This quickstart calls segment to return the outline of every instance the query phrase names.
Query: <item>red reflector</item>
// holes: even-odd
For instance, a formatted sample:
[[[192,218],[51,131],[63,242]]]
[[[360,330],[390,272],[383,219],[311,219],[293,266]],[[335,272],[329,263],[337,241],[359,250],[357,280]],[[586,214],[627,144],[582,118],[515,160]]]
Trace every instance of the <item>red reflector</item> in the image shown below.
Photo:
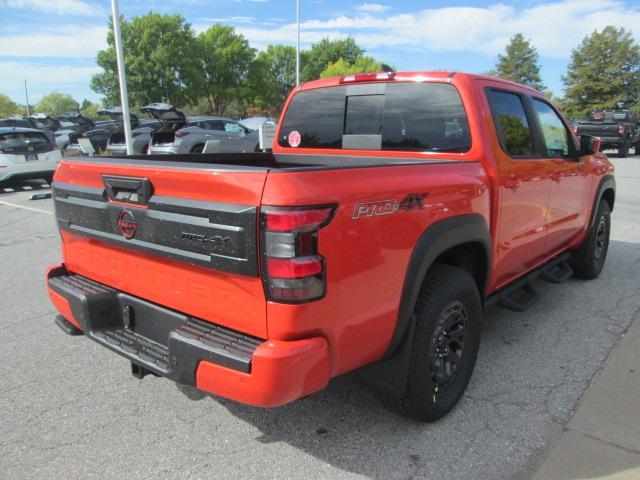
[[[319,226],[329,220],[333,211],[332,207],[321,208],[308,210],[268,210],[265,212],[266,222],[266,229],[270,231],[291,231],[311,226]]]
[[[322,273],[323,269],[323,261],[313,257],[310,259],[301,258],[285,259],[275,259],[271,258],[267,259],[268,277],[285,278],[298,278],[312,276]]]

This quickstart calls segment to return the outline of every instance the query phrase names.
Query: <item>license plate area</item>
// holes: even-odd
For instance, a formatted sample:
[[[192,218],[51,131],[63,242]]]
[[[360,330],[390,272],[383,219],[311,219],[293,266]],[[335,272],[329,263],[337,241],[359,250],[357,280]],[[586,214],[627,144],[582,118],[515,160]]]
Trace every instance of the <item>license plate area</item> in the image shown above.
[[[166,346],[168,343],[169,333],[177,328],[189,318],[187,316],[139,299],[126,294],[120,293],[118,296],[120,311],[120,319],[124,328],[144,337]]]
[[[38,154],[36,153],[29,153],[25,154],[25,161],[38,161]]]

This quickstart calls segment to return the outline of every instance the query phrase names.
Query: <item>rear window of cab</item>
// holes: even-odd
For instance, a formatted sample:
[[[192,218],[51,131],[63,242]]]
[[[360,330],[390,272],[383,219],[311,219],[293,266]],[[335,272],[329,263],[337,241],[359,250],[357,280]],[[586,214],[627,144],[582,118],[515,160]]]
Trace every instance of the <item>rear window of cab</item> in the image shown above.
[[[467,118],[459,93],[452,85],[445,83],[412,83],[384,83],[341,86],[316,89],[297,93],[290,103],[281,126],[278,141],[281,147],[413,151],[466,152],[471,148],[471,141]]]

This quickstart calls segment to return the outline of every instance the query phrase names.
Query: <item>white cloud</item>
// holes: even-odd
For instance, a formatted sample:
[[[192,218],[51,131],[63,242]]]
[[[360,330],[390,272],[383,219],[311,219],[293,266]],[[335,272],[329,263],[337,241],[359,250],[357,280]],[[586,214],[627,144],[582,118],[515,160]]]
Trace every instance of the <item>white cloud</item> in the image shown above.
[[[367,49],[386,47],[413,49],[417,48],[439,52],[474,52],[487,55],[495,55],[501,52],[511,36],[518,32],[529,38],[542,56],[561,58],[568,58],[572,49],[587,35],[608,25],[622,26],[630,30],[640,39],[640,8],[627,5],[617,0],[564,0],[519,10],[505,3],[498,3],[484,7],[442,7],[381,17],[365,13],[359,13],[353,16],[341,16],[326,20],[310,20],[303,22],[301,40],[305,46],[324,37],[341,38],[351,35]],[[278,27],[241,26],[237,29],[246,36],[255,47],[262,48],[271,43],[278,42],[293,44],[295,40],[295,24],[285,24]],[[201,24],[196,29],[206,29],[209,25]]]
[[[391,9],[391,7],[387,5],[375,3],[364,3],[357,6],[356,9],[359,11],[367,13],[383,13]]]
[[[85,92],[85,96],[97,97],[97,95],[87,92],[90,79],[95,74],[102,70],[95,66],[51,65],[41,65],[37,63],[14,61],[2,61],[0,65],[0,69],[3,73],[0,77],[0,91],[8,93],[13,99],[19,102],[24,102],[23,95],[23,82],[26,78],[28,82],[30,103],[35,104],[43,94],[56,90],[64,93],[81,91]]]
[[[106,36],[108,28],[104,26],[92,26],[84,27],[76,25],[62,25],[51,30],[21,34],[0,35],[0,56],[15,57],[56,57],[79,58],[94,58],[99,50],[106,48]]]
[[[3,74],[0,78],[0,91],[5,86],[20,83],[26,78],[30,85],[58,85],[84,83],[88,83],[91,76],[102,71],[98,66],[50,65],[42,65],[32,62],[4,61],[0,63],[0,70]]]
[[[104,11],[102,7],[82,0],[4,0],[8,7],[28,9],[43,12],[52,13],[60,15],[94,15],[99,14]]]
[[[247,24],[255,22],[255,17],[245,16],[228,16],[230,17],[208,18],[203,18],[198,20],[198,22],[227,23],[242,23]]]

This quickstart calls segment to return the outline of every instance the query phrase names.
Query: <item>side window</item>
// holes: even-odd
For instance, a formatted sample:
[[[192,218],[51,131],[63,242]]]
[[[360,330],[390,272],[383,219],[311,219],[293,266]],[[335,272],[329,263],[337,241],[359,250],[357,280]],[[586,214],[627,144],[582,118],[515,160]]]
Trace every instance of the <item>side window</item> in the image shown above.
[[[529,125],[521,98],[515,94],[499,91],[490,90],[488,94],[496,126],[504,149],[511,157],[525,157],[534,155],[534,150],[531,131]]]
[[[242,128],[239,124],[232,122],[228,122],[228,121],[224,123],[224,127],[226,132],[239,133],[244,133],[244,128]]]
[[[213,120],[208,122],[208,129],[216,131],[224,131],[224,124],[222,121],[218,120]]]
[[[561,119],[553,109],[546,103],[540,100],[533,99],[533,103],[541,128],[545,145],[545,156],[550,157],[565,157],[569,155],[569,133]]]

